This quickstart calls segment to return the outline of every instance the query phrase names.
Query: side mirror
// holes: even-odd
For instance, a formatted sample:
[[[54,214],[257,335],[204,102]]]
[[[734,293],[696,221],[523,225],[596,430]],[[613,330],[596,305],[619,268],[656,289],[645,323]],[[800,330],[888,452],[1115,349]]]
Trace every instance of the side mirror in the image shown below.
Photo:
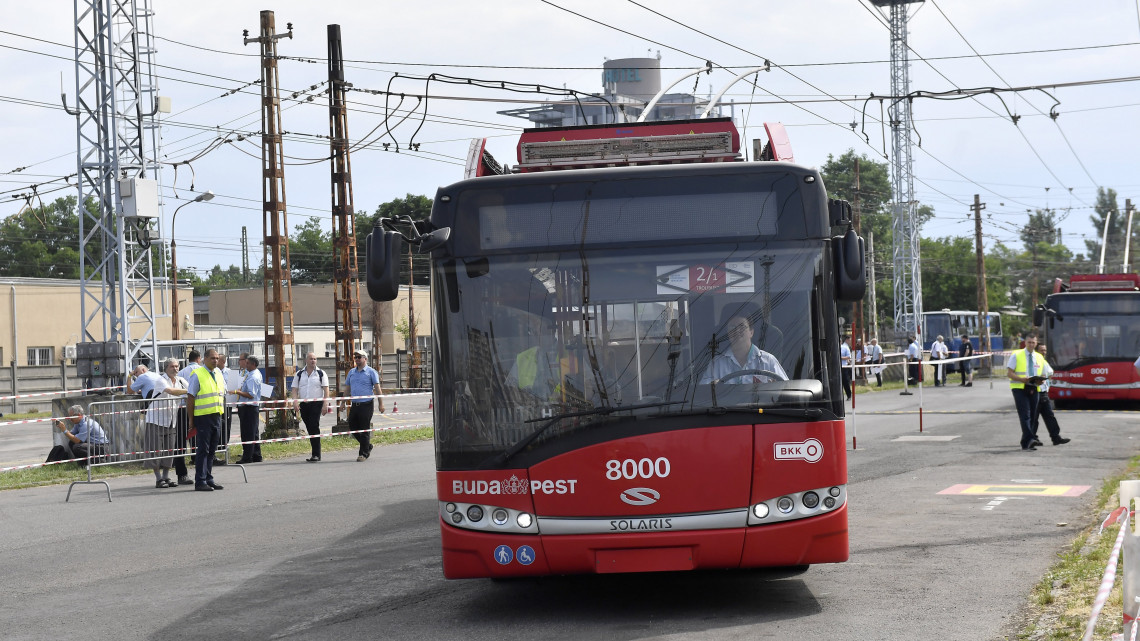
[[[376,225],[366,239],[366,281],[368,294],[373,301],[390,301],[397,298],[399,289],[399,261],[403,239],[397,232],[383,230]]]
[[[849,302],[861,301],[866,291],[866,275],[864,242],[862,238],[857,235],[853,229],[849,229],[844,236],[833,240],[833,247],[836,278],[836,292],[838,300]]]
[[[1035,327],[1041,327],[1044,322],[1046,313],[1043,305],[1039,305],[1034,308],[1033,313],[1033,317],[1032,322]]]
[[[426,254],[446,244],[449,239],[451,231],[449,227],[444,227],[430,232],[421,236],[418,253]]]

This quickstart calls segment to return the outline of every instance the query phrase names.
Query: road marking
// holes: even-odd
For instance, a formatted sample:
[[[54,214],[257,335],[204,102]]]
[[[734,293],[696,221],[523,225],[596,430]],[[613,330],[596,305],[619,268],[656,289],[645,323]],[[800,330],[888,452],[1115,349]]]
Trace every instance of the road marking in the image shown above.
[[[937,493],[941,495],[1014,495],[1060,497],[1077,497],[1089,490],[1091,486],[1047,485],[996,485],[974,484],[958,484]]]
[[[930,414],[1010,414],[1017,412],[1014,410],[927,410],[923,409],[923,414],[929,415]],[[908,415],[919,414],[918,410],[898,410],[896,411],[860,411],[856,413],[862,415],[866,414],[871,415]]]
[[[905,435],[892,440],[895,442],[922,442],[926,441],[935,442],[947,442],[961,437],[958,435],[951,435],[947,436],[939,435]]]
[[[1017,496],[999,496],[985,505],[980,509],[987,511],[991,511],[1006,501],[1011,500],[1023,500],[1025,497]]]

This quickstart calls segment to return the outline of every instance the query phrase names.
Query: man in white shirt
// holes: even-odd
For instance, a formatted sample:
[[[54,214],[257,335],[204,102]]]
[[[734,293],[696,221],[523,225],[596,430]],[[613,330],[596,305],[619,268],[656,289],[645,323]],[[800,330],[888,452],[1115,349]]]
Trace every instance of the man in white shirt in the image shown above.
[[[877,338],[871,338],[865,356],[865,362],[874,365],[881,365],[883,362],[883,354],[881,346],[879,346]],[[873,367],[869,370],[875,375],[877,382],[877,387],[882,387],[882,367]]]
[[[949,349],[944,342],[943,336],[939,335],[931,346],[930,355],[931,361],[941,361],[947,359],[949,355]],[[937,387],[945,385],[946,369],[946,365],[936,362],[934,376],[934,386]]]
[[[306,355],[306,367],[296,373],[293,378],[292,395],[294,410],[300,417],[310,437],[311,455],[307,462],[319,462],[321,458],[321,446],[319,421],[322,414],[331,413],[331,406],[329,398],[329,383],[327,374],[317,366],[317,358],[315,353],[311,352]]]
[[[908,335],[909,345],[907,349],[908,371],[908,385],[917,385],[921,376],[921,366],[922,349],[918,342],[915,334]]]
[[[846,400],[850,400],[851,396],[851,387],[853,358],[852,351],[850,347],[848,337],[843,336],[840,348],[841,364],[841,377],[842,385]]]
[[[773,380],[787,380],[788,378],[777,359],[773,355],[758,348],[752,342],[753,330],[747,318],[742,316],[732,316],[726,324],[730,345],[724,352],[715,358],[701,379],[699,384],[709,384],[714,380],[731,384],[764,383]],[[742,370],[762,370],[770,374],[752,373],[725,379],[727,375]]]

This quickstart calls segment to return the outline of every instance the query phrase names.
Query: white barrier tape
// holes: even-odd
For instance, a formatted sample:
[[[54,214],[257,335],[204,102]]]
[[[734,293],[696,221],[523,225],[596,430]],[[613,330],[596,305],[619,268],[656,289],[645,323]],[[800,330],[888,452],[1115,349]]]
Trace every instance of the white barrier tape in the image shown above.
[[[316,435],[293,436],[278,438],[267,438],[256,440],[231,441],[226,447],[234,447],[238,445],[251,445],[265,443],[285,443],[285,441],[315,438],[331,438],[335,436],[345,436],[363,432],[377,432],[406,429],[418,425],[388,425],[388,427],[376,428],[370,428],[366,430],[354,430],[342,432],[323,433]],[[134,452],[120,452],[108,454],[100,454],[96,456],[99,460],[115,459],[115,457],[132,456],[147,454],[161,454],[165,452],[171,452],[170,456],[194,456],[196,447],[175,449],[148,449],[148,451]],[[15,465],[8,468],[0,468],[0,472],[7,472],[13,470],[26,470],[34,468],[45,468],[49,465],[57,465],[61,463],[73,463],[81,461],[87,461],[87,459],[68,459],[64,461],[53,461],[49,463],[32,463],[25,465]],[[133,461],[121,461],[125,463],[142,463],[144,459]],[[426,414],[426,412],[409,412],[408,415],[417,414]],[[180,451],[182,454],[173,454]]]
[[[6,401],[16,399],[29,398],[56,395],[82,395],[88,392],[100,391],[116,389],[121,389],[124,387],[120,385],[118,386],[80,389],[76,390],[60,390],[56,391],[11,395],[0,396],[0,401]]]
[[[1000,356],[1006,354],[1006,352],[991,352],[987,353],[978,353],[972,356],[921,361],[914,361],[923,365],[935,366],[969,360],[978,360],[990,357],[995,355]],[[877,363],[878,364],[858,364],[843,366],[847,369],[867,369],[877,367],[885,367],[901,365],[909,365],[913,362],[904,360],[902,361]],[[905,354],[893,354],[890,356],[905,356]]]
[[[82,461],[87,459],[80,458],[75,459],[69,459],[50,462],[30,464],[0,468],[0,472],[43,467],[65,463]]]
[[[15,425],[47,422],[55,420],[62,420],[70,417],[41,417],[39,418],[0,422],[0,427]],[[374,395],[372,396],[338,397],[327,399],[318,398],[310,399],[299,399],[299,402],[318,401],[324,400],[333,401],[340,401],[381,398],[392,395]],[[227,404],[226,407],[236,407],[240,405],[262,405],[292,403],[293,399],[285,400],[253,401]],[[111,412],[101,412],[90,416],[101,417],[123,414],[146,412],[151,408],[147,407]],[[279,408],[263,408],[263,411],[281,411],[290,409],[287,405]],[[179,408],[185,407],[180,404]]]
[[[1082,641],[1092,641],[1094,630],[1097,619],[1111,592],[1115,581],[1116,571],[1125,534],[1130,513],[1126,507],[1120,507],[1113,511],[1101,525],[1101,532],[1114,515],[1117,523],[1123,522],[1116,538],[1104,575],[1093,604],[1089,620]]]

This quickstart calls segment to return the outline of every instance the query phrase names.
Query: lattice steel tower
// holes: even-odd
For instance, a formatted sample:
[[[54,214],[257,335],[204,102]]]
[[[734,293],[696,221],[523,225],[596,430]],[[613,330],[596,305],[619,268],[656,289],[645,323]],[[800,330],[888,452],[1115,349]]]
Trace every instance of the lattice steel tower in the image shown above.
[[[76,108],[69,108],[64,94],[64,108],[77,120],[77,170],[81,300],[81,342],[111,343],[101,373],[91,375],[96,382],[115,378],[129,371],[130,365],[148,348],[150,357],[157,359],[156,300],[165,290],[155,291],[151,243],[159,237],[152,224],[159,218],[159,124],[154,117],[158,110],[151,0],[75,0],[74,7],[75,40]],[[92,197],[98,209],[90,214],[83,203]]]
[[[347,123],[346,89],[352,85],[345,82],[340,25],[327,25],[328,41],[329,99],[331,162],[332,227],[334,282],[334,323],[336,344],[336,389],[341,389],[348,372],[354,367],[352,353],[359,345],[361,335],[360,304],[357,254],[355,235],[349,139]],[[338,422],[342,407],[338,405]]]
[[[284,164],[278,70],[277,39],[292,38],[292,23],[288,24],[287,33],[275,34],[275,13],[267,10],[260,12],[260,33],[258,38],[244,37],[244,44],[259,43],[261,52],[262,107],[263,215],[264,269],[263,287],[265,318],[266,377],[277,380],[273,398],[284,399],[289,395],[285,387],[286,377],[293,374],[293,356],[294,332],[284,174]],[[279,425],[284,425],[284,410],[278,413]]]
[[[891,54],[891,93],[893,99],[888,110],[892,134],[892,150],[891,165],[892,187],[894,324],[897,333],[916,332],[921,321],[922,308],[920,252],[916,201],[914,197],[913,163],[911,151],[911,102],[907,97],[909,93],[909,50],[907,44],[907,5],[923,0],[870,0],[875,6],[890,6]]]

